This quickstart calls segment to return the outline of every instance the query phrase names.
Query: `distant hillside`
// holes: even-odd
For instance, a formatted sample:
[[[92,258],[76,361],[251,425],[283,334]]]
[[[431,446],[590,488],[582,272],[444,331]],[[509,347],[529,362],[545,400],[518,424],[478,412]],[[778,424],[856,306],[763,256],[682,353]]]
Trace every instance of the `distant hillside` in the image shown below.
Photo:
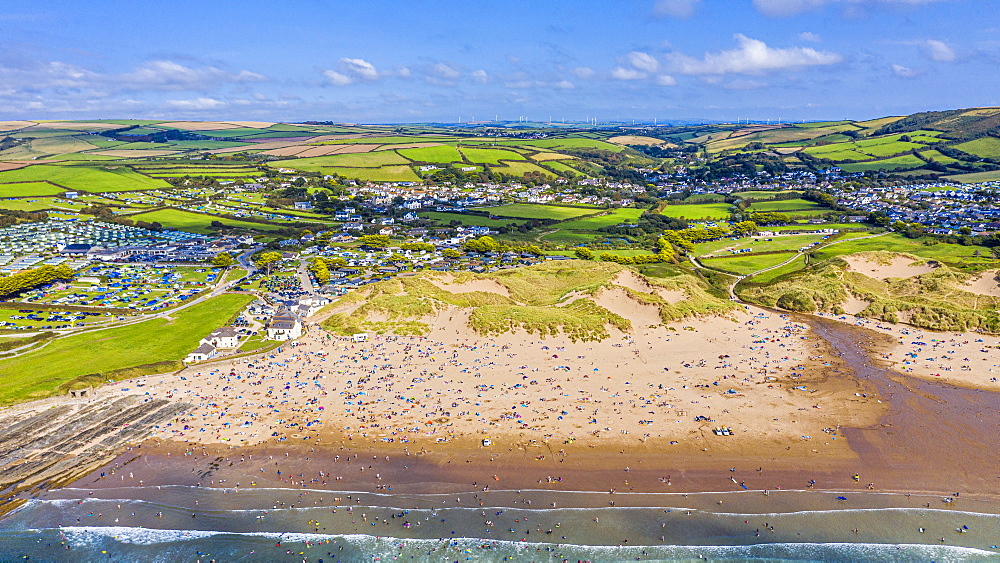
[[[1000,180],[1000,108],[992,107],[928,112],[863,121],[843,121],[793,124],[711,125],[664,130],[660,138],[694,149],[707,151],[710,157],[707,169],[719,169],[716,178],[748,164],[771,172],[793,170],[821,170],[837,167],[849,173],[877,171],[928,179],[943,178],[964,181]]]

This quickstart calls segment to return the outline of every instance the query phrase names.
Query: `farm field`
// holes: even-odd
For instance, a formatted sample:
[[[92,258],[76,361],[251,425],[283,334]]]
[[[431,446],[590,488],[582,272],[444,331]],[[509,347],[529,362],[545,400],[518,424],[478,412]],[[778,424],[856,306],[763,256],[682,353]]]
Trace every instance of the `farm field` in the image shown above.
[[[40,398],[54,393],[60,386],[83,376],[160,362],[177,362],[197,346],[199,340],[215,328],[224,324],[254,298],[249,295],[224,294],[172,314],[173,320],[154,319],[123,327],[78,334],[55,340],[41,350],[6,360],[0,360],[0,372],[14,376],[7,378],[0,392],[0,403],[7,404],[30,398]],[[157,371],[170,369],[161,365]]]
[[[419,216],[436,222],[440,224],[448,225],[451,221],[457,221],[466,226],[482,226],[494,228],[506,226],[512,223],[519,224],[523,222],[516,219],[492,219],[482,216],[459,213],[435,212],[420,212]]]
[[[267,231],[281,229],[281,226],[240,221],[218,216],[206,215],[175,209],[163,209],[154,211],[127,216],[131,219],[152,222],[157,222],[168,228],[204,234],[214,232],[208,228],[212,221],[221,221],[225,226]]]
[[[603,227],[618,225],[624,223],[633,223],[637,221],[644,210],[635,208],[622,208],[608,211],[601,211],[602,215],[593,216],[570,220],[558,225],[560,229],[588,230],[596,230]]]
[[[440,163],[444,163],[463,162],[463,156],[454,146],[446,145],[405,149],[397,149],[398,154],[415,162]]]
[[[715,258],[709,258],[701,260],[704,265],[721,270],[741,275],[749,274],[762,269],[777,265],[793,257],[797,253],[793,252],[781,252],[773,254],[741,255],[736,255],[727,257]]]
[[[350,179],[357,178],[362,180],[381,181],[418,181],[421,179],[412,168],[408,166],[384,166],[379,168],[326,168],[319,171],[329,174],[337,174]]]
[[[985,158],[995,158],[1000,157],[1000,139],[993,137],[983,137],[968,142],[955,145],[954,148],[973,155]]]
[[[908,154],[900,156],[872,162],[854,163],[845,163],[841,165],[842,169],[848,172],[861,172],[869,170],[877,170],[881,169],[888,170],[893,170],[907,168],[916,168],[926,165],[923,161],[917,157],[911,154]]]
[[[979,172],[963,174],[959,174],[945,177],[949,180],[965,183],[974,183],[992,181],[1000,181],[1000,171],[987,171],[985,172]]]
[[[796,211],[811,211],[818,210],[829,211],[829,209],[822,206],[815,202],[802,199],[790,199],[792,200],[769,201],[754,203],[750,208],[751,211],[764,212],[787,212],[791,214]]]
[[[549,160],[551,161],[544,161],[544,166],[553,170],[572,176],[584,174],[581,171],[559,161]]]
[[[60,187],[44,182],[23,182],[25,183],[7,184],[0,184],[0,198],[17,197],[47,196],[50,195],[60,195],[66,191]]]
[[[504,161],[500,165],[492,166],[492,171],[499,173],[517,176],[521,176],[530,172],[539,173],[551,177],[555,175],[552,172],[532,163],[528,162]]]
[[[403,165],[411,162],[393,151],[378,151],[376,152],[340,154],[334,155],[287,160],[273,161],[268,164],[275,168],[292,168],[301,170],[321,172],[326,169],[333,168],[375,168],[390,165]]]
[[[593,208],[569,207],[535,204],[511,204],[500,206],[477,209],[488,212],[492,215],[504,217],[512,217],[528,219],[549,219],[562,220],[599,213],[601,209]]]
[[[469,162],[481,164],[494,164],[492,165],[503,164],[502,160],[514,161],[519,160],[526,160],[521,154],[508,150],[498,149],[467,148],[462,147],[461,152]]]
[[[41,165],[35,165],[24,168],[0,172],[0,183],[39,181],[47,181],[72,191],[99,192],[127,191],[144,190],[171,187],[167,182],[140,174],[124,166],[105,167]]]
[[[732,196],[737,196],[746,199],[772,199],[778,195],[793,194],[801,194],[802,192],[795,190],[767,191],[762,191],[758,190],[756,191],[750,190],[752,191],[733,192]]]
[[[706,204],[689,204],[667,205],[660,214],[670,217],[691,220],[720,219],[728,219],[731,213],[732,206],[727,203],[710,203]]]

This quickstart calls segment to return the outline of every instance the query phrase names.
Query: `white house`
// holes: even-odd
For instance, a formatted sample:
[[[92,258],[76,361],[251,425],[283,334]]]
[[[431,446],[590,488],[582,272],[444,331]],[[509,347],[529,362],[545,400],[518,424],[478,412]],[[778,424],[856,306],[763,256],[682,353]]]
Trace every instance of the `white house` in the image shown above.
[[[211,344],[203,342],[197,349],[187,355],[184,360],[187,363],[206,361],[216,356],[217,354],[216,348]]]
[[[302,326],[299,320],[286,309],[283,309],[272,317],[267,329],[268,338],[271,340],[291,340],[299,338],[302,333]]]
[[[203,343],[207,343],[212,345],[216,348],[230,349],[235,348],[239,345],[239,334],[235,328],[231,327],[222,327],[215,330],[202,340]]]

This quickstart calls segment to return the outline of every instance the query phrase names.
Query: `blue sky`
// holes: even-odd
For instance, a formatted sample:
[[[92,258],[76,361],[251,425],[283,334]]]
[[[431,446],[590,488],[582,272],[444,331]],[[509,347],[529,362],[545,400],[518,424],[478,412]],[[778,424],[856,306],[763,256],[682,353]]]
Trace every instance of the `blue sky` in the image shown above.
[[[400,2],[247,1],[191,0],[111,2],[5,0],[0,7],[0,119],[167,118],[171,119],[320,120],[355,122],[454,122],[459,119],[606,120],[862,119],[927,110],[1000,104],[1000,2],[983,0],[683,0]]]

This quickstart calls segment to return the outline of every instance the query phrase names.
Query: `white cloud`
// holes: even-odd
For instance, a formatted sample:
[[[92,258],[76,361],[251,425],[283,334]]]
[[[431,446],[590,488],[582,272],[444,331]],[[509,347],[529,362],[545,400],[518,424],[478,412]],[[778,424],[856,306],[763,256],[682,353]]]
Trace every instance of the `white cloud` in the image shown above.
[[[353,83],[353,79],[350,77],[335,71],[331,70],[326,70],[324,74],[332,85],[337,86],[345,86]]]
[[[892,69],[894,74],[898,76],[906,78],[910,78],[918,76],[922,74],[922,71],[916,70],[902,65],[896,64],[892,64]]]
[[[942,62],[950,62],[956,60],[956,55],[953,49],[947,44],[939,40],[929,39],[922,43],[922,45],[928,57],[935,61]]]
[[[486,83],[489,78],[488,73],[484,70],[480,69],[472,72],[470,75],[474,81],[481,83]]]
[[[373,64],[362,59],[356,58],[341,58],[338,63],[339,69],[345,74],[352,75],[362,80],[369,81],[375,80],[379,77],[379,73]]]
[[[411,70],[407,67],[399,67],[396,72],[396,74],[400,77],[404,78],[408,78],[412,76]]]
[[[650,73],[655,72],[659,67],[659,62],[652,56],[643,52],[634,51],[629,53],[625,56],[625,61],[634,68]]]
[[[446,80],[453,80],[459,77],[460,73],[458,70],[447,64],[438,62],[431,67],[431,72],[438,78]]]
[[[821,38],[818,34],[811,32],[803,32],[798,35],[800,40],[812,42],[820,42]]]
[[[554,86],[559,89],[572,89],[576,86],[571,82],[567,80],[558,81]]]
[[[167,106],[175,109],[190,110],[205,110],[216,109],[226,106],[225,102],[220,101],[212,98],[202,97],[192,100],[169,100],[165,102]]]
[[[589,79],[594,77],[596,73],[592,68],[588,67],[578,67],[573,69],[573,74],[577,77],[583,79]]]
[[[655,4],[653,10],[653,16],[660,17],[668,16],[676,18],[685,19],[693,17],[696,7],[700,4],[701,0],[658,0]]]
[[[349,58],[345,57],[338,60],[337,70],[326,70],[323,73],[331,84],[335,86],[346,86],[354,83],[358,81],[371,82],[379,79],[381,75],[375,66],[371,63],[363,59],[357,58]]]
[[[805,47],[771,48],[761,41],[738,34],[735,37],[739,45],[736,49],[726,50],[715,53],[706,53],[701,60],[678,53],[668,55],[676,72],[693,75],[721,75],[734,73],[751,74],[762,74],[767,72],[833,64],[840,62],[843,58],[838,54]]]
[[[817,9],[829,5],[842,5],[850,9],[854,9],[868,5],[909,5],[913,6],[933,3],[942,0],[753,0],[754,7],[761,13],[766,16],[776,17],[791,16],[808,11]]]
[[[634,80],[646,78],[646,73],[633,69],[619,66],[612,69],[610,74],[612,78],[619,80]]]
[[[669,75],[658,75],[655,80],[658,85],[665,86],[674,86],[678,83],[675,78]]]
[[[234,73],[210,66],[198,68],[188,67],[172,61],[164,60],[159,60],[146,63],[132,71],[121,76],[117,79],[121,85],[134,89],[191,90],[201,90],[211,88],[224,83],[257,82],[266,80],[265,76],[245,70]]]

